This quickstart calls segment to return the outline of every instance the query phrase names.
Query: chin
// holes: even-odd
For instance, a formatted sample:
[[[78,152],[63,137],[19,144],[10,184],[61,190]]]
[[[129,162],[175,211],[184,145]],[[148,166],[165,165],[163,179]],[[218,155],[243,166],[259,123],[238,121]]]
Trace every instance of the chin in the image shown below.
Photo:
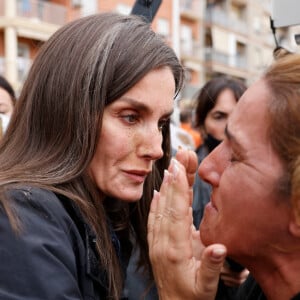
[[[140,201],[140,200],[142,196],[142,194],[134,195],[127,195],[127,196],[123,194],[124,195],[119,195],[114,197],[117,198],[121,201],[131,203]]]

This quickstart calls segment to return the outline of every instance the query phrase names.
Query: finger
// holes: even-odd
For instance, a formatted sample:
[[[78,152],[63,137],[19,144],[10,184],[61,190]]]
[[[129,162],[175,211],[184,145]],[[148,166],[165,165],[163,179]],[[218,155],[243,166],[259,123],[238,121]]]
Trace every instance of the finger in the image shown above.
[[[153,242],[153,238],[155,222],[156,218],[156,213],[158,205],[159,198],[159,194],[155,189],[154,191],[153,198],[150,205],[150,209],[148,217],[147,230],[147,235],[149,247],[152,246]]]
[[[187,174],[187,178],[190,186],[192,187],[192,186],[194,182],[195,175],[198,167],[198,161],[197,156],[195,152],[191,150],[181,149],[179,149],[175,156],[178,161],[185,167]]]
[[[242,284],[243,282],[240,278],[236,278],[227,276],[226,275],[224,276],[220,275],[222,276],[220,277],[224,283],[225,285],[230,286],[238,286]]]
[[[235,283],[230,281],[222,280],[224,284],[225,285],[229,287],[237,287],[241,284],[239,283]]]
[[[226,257],[226,249],[224,245],[218,244],[213,244],[215,245],[208,246],[203,252],[200,268],[198,270],[197,279],[198,287],[200,291],[205,291],[207,300],[214,299],[217,290],[219,279],[220,273]]]
[[[168,170],[164,170],[164,176],[160,189],[160,195],[158,203],[157,201],[156,215],[155,215],[158,221],[162,221],[160,220],[162,219],[165,209],[167,206],[166,202],[170,200],[166,196],[169,188],[170,174]]]
[[[175,249],[182,249],[183,251],[187,251],[190,255],[192,251],[192,247],[188,248],[187,244],[191,243],[191,235],[192,215],[190,211],[189,198],[188,192],[189,188],[186,177],[186,169],[176,159],[172,158],[171,163],[169,170],[172,175],[172,179],[169,184],[170,189],[171,191],[169,195],[170,202],[168,204],[168,209],[169,209],[167,218],[169,223],[167,227],[169,234],[170,241]]]

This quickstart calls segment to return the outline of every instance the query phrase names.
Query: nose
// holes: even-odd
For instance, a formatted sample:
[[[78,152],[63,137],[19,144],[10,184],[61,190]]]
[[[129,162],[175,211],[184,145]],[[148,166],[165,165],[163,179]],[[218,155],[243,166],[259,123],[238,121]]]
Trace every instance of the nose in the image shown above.
[[[157,127],[153,129],[148,129],[143,135],[141,141],[138,151],[139,156],[146,158],[150,160],[156,160],[160,159],[163,155],[164,153],[162,147],[162,140],[163,142],[162,132],[159,131]]]
[[[221,175],[224,170],[225,167],[224,162],[224,157],[222,154],[222,143],[214,149],[201,163],[198,169],[198,175],[205,181],[214,187],[218,187],[219,185]]]

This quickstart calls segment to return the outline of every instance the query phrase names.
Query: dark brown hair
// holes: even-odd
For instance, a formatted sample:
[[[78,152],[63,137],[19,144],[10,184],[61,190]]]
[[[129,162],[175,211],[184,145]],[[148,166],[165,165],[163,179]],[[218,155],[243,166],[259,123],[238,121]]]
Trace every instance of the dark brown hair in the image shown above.
[[[207,114],[212,110],[216,103],[218,96],[226,89],[230,89],[233,93],[236,101],[240,100],[239,99],[246,89],[245,85],[242,81],[224,76],[220,76],[212,79],[205,83],[203,87],[199,91],[195,97],[196,102],[195,121],[195,127],[200,127],[204,126],[204,124]]]
[[[15,106],[16,102],[16,98],[14,90],[12,86],[8,81],[7,79],[0,75],[0,87],[7,91],[7,92],[10,96],[13,106]]]
[[[126,209],[128,219],[120,221],[113,219],[113,225],[116,230],[124,231],[124,223],[133,228],[142,253],[141,262],[150,269],[146,236],[146,227],[148,212],[153,190],[159,188],[164,168],[167,167],[170,157],[170,135],[168,127],[163,133],[163,143],[164,157],[154,164],[153,171],[145,181],[143,198],[137,203],[125,207],[116,202],[116,208],[105,208],[98,192],[87,173],[87,169],[95,152],[100,133],[103,113],[105,106],[119,98],[151,70],[166,66],[170,68],[174,76],[177,94],[183,83],[183,70],[173,50],[156,34],[151,30],[150,25],[137,16],[123,16],[111,13],[105,13],[86,17],[69,23],[62,27],[44,44],[34,62],[24,86],[6,134],[0,146],[0,192],[23,184],[44,188],[66,196],[75,202],[88,222],[95,231],[98,238],[97,247],[102,265],[107,269],[110,297],[114,299],[119,299],[122,286],[122,280],[120,267],[113,248],[106,220],[108,213]],[[9,208],[9,202],[2,197],[1,201],[14,223]]]

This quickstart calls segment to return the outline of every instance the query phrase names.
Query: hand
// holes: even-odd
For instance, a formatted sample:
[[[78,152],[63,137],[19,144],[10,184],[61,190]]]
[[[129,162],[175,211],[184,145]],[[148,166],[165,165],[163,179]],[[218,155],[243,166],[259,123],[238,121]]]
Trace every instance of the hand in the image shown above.
[[[185,299],[194,300],[211,300],[215,298],[220,272],[223,265],[226,254],[226,248],[222,245],[216,244],[205,248],[201,244],[202,253],[194,254],[195,248],[193,245],[193,235],[197,234],[192,224],[192,214],[190,192],[192,184],[189,180],[191,176],[191,170],[189,161],[179,159],[184,163],[182,164],[173,158],[169,169],[165,173],[164,179],[161,187],[160,192],[155,192],[152,202],[148,222],[148,233],[149,253],[160,299],[165,300]],[[200,247],[198,247],[198,251],[201,252]],[[200,237],[198,240],[200,246]],[[197,257],[201,257],[200,261]]]
[[[177,161],[181,163],[184,167],[185,169],[188,182],[190,188],[192,189],[194,182],[196,172],[198,168],[198,159],[196,154],[194,151],[190,150],[179,149],[177,152],[175,157]]]
[[[190,206],[192,205],[193,197],[193,186],[196,172],[198,168],[198,159],[196,154],[195,151],[191,150],[185,150],[180,148],[177,152],[175,158],[184,166],[186,173],[186,175],[189,186],[189,193],[188,191]],[[192,227],[192,238],[193,252],[193,256],[197,258],[198,259],[200,259],[201,253],[203,249],[203,246],[200,237],[200,232],[196,230],[196,229],[193,224]]]
[[[225,261],[224,265],[222,269],[220,278],[221,278],[225,285],[229,286],[230,287],[237,287],[243,283],[247,278],[249,274],[249,272],[246,268],[239,272],[233,271],[230,267],[226,261]]]

